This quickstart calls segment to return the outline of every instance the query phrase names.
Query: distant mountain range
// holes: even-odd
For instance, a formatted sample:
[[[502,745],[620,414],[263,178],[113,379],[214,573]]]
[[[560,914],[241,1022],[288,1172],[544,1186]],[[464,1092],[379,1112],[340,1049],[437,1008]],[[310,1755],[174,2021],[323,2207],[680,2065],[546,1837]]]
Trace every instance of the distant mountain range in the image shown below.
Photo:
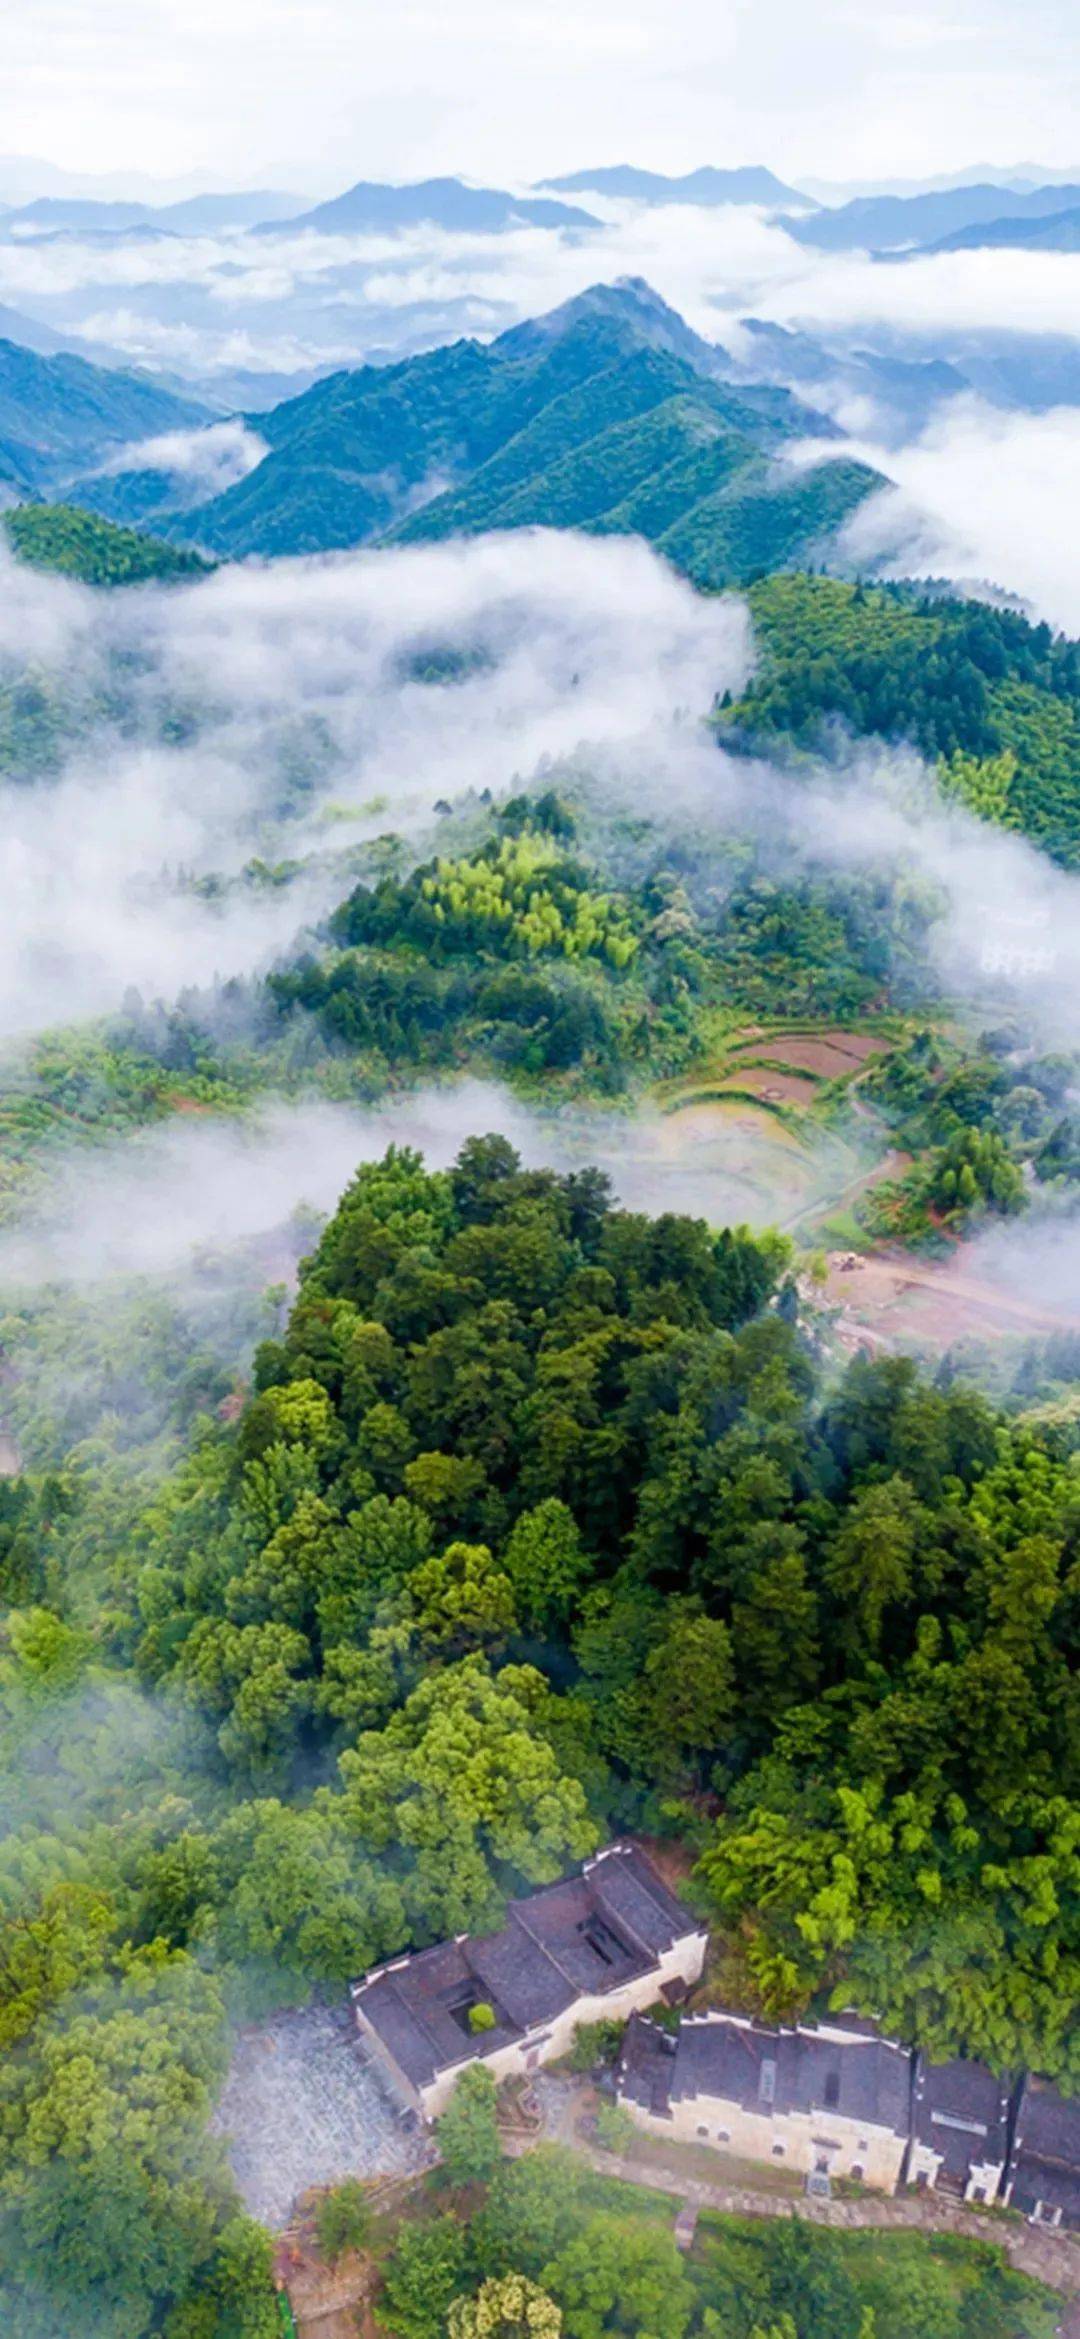
[[[941,172],[920,177],[898,177],[841,181],[823,180],[810,173],[803,182],[805,190],[828,206],[838,206],[859,197],[908,196],[988,184],[1025,193],[1039,187],[1062,184],[1080,177],[1080,166],[1047,168],[1034,163],[1020,163],[1009,167],[983,161],[955,172]]]
[[[657,205],[686,204],[710,207],[731,204],[774,206],[795,202],[812,206],[813,200],[783,182],[762,165],[725,169],[705,167],[675,178],[625,165],[589,169],[539,182],[561,193],[589,193]]]
[[[116,521],[147,520],[175,540],[224,557],[308,553],[363,544],[407,543],[487,530],[537,525],[641,534],[699,584],[715,586],[813,555],[881,480],[868,466],[842,458],[797,466],[786,453],[795,438],[828,436],[831,424],[781,387],[726,381],[724,354],[702,340],[641,281],[589,290],[541,320],[516,327],[488,347],[464,340],[391,366],[338,373],[256,419],[270,452],[246,478],[192,511],[166,513],[167,478],[136,472],[88,479],[68,493]]]
[[[1034,221],[1080,208],[1080,184],[1028,181],[1015,174],[915,191],[865,195],[829,207],[760,165],[725,168],[706,166],[682,175],[668,175],[622,164],[582,169],[541,181],[528,196],[445,177],[401,184],[361,181],[334,197],[313,205],[279,189],[205,192],[161,205],[142,200],[107,201],[64,194],[44,195],[13,208],[0,203],[0,237],[67,235],[100,238],[252,230],[257,233],[397,231],[430,224],[450,232],[500,233],[520,224],[562,230],[600,225],[586,205],[564,202],[566,196],[617,198],[654,206],[679,204],[692,206],[755,205],[783,215],[782,223],[797,240],[822,249],[888,251],[928,246],[951,248],[949,239],[965,234],[964,249],[977,240],[964,232],[981,226],[996,230],[981,241],[1030,243],[1037,248],[1073,248],[1037,236],[1006,238],[1006,223]]]
[[[854,399],[872,404],[874,434],[886,444],[897,444],[920,433],[943,403],[971,389],[971,382],[956,365],[939,358],[882,353],[862,347],[837,349],[805,332],[754,319],[740,319],[740,336],[748,337],[730,366],[733,380],[769,381],[789,388],[830,413]]]
[[[966,249],[1003,248],[1070,252],[1080,250],[1080,199],[1076,204],[1045,217],[999,218],[985,224],[977,224],[958,229],[931,245],[919,247],[916,257]],[[1059,195],[1065,190],[1054,190]]]
[[[174,233],[211,232],[228,227],[246,227],[294,216],[301,201],[295,195],[266,190],[201,194],[173,204],[157,206],[139,202],[112,202],[64,197],[42,197],[7,212],[0,223],[0,233],[10,235],[82,232],[125,234],[137,229]]]
[[[328,201],[306,207],[301,198],[274,191],[203,194],[161,208],[138,202],[109,202],[45,196],[14,210],[0,211],[0,236],[75,234],[86,237],[210,233],[232,228],[246,228],[269,234],[296,230],[329,233],[364,230],[396,231],[423,224],[461,232],[500,232],[519,224],[551,228],[592,227],[599,224],[587,210],[552,199],[517,195],[448,177],[401,185],[362,181]]]
[[[1080,339],[1063,332],[964,327],[936,320],[922,329],[873,327],[873,354],[891,364],[898,359],[912,364],[932,359],[947,364],[962,376],[966,387],[1002,410],[1040,414],[1060,405],[1080,405]]]
[[[0,340],[0,481],[20,493],[51,495],[76,473],[96,465],[127,444],[171,431],[196,429],[213,419],[206,407],[159,387],[147,376],[99,367],[67,352],[45,355],[7,340]]]
[[[548,199],[523,198],[500,190],[472,186],[452,176],[403,185],[361,181],[339,196],[275,223],[275,227],[331,233],[362,230],[395,230],[425,224],[466,232],[500,232],[519,224],[554,228],[592,226],[599,224],[588,211]]]
[[[904,197],[887,196],[859,198],[832,210],[820,209],[807,218],[785,218],[781,223],[795,240],[820,249],[886,251],[938,242],[965,228],[1008,220],[1033,221],[1080,205],[1080,186],[1066,184],[1018,191],[989,183]]]

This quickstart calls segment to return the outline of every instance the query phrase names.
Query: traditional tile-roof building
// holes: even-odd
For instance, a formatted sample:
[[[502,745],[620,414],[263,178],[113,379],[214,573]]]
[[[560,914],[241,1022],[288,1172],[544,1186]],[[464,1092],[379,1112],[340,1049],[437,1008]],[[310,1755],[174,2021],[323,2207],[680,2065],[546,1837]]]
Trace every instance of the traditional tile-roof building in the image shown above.
[[[1049,2081],[1026,2076],[1021,2086],[1003,2200],[1037,2222],[1080,2230],[1080,2099],[1064,2098]]]
[[[464,1936],[389,1962],[351,1985],[356,2029],[404,2102],[430,2120],[443,2111],[463,2068],[481,2060],[498,2079],[531,2071],[566,2054],[578,2025],[606,2018],[628,2022],[615,2078],[618,2096],[639,2126],[661,2136],[709,2144],[738,2158],[783,2163],[816,2190],[843,2176],[891,2193],[901,2182],[951,2193],[975,2203],[1002,2201],[1036,2221],[1080,2229],[1080,2103],[1030,2075],[1015,2089],[980,2063],[957,2059],[939,2065],[882,2036],[874,2024],[848,2013],[816,2023],[771,2025],[725,2010],[685,2016],[675,2033],[644,2017],[644,2009],[684,1998],[702,1973],[709,1934],[665,1885],[638,1845],[617,1842],[566,1879],[510,1903],[503,1927],[483,1937]]]
[[[625,2019],[638,2008],[683,1995],[701,1974],[708,1932],[671,1893],[638,1847],[617,1843],[588,1862],[578,1874],[510,1904],[504,1927],[485,1937],[464,1936],[385,1964],[351,1986],[358,2030],[404,2100],[430,2119],[442,2112],[463,2067],[482,2059],[498,2079],[537,2068],[567,2052],[578,2024],[605,2018]],[[483,2008],[486,2028],[474,2028],[473,2008]]]
[[[639,2124],[657,2134],[717,2144],[740,2158],[780,2161],[807,2177],[849,2176],[891,2193],[901,2177],[910,2129],[910,2054],[855,2017],[842,2017],[816,2025],[769,2026],[738,2015],[713,2013],[686,2018],[675,2035],[641,2018],[630,2022],[616,2076],[619,2098]]]
[[[914,2062],[910,2148],[905,2179],[921,2188],[947,2191],[976,2203],[996,2201],[1004,2181],[1009,2150],[1010,2084],[979,2062],[956,2059],[940,2064],[930,2063],[920,2052]]]

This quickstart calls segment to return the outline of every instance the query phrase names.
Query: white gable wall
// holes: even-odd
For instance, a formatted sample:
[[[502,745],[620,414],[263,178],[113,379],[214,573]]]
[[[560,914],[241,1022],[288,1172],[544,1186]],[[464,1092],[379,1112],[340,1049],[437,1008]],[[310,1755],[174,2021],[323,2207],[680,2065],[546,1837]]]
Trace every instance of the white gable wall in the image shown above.
[[[979,2157],[980,2147],[979,2139],[972,2135],[968,2175],[964,2190],[964,2198],[970,2201],[974,2199],[991,2203],[997,2200],[1004,2175],[1004,2162]],[[906,2181],[911,2184],[923,2183],[932,2190],[936,2185],[943,2163],[943,2154],[935,2151],[929,2141],[913,2139]]]

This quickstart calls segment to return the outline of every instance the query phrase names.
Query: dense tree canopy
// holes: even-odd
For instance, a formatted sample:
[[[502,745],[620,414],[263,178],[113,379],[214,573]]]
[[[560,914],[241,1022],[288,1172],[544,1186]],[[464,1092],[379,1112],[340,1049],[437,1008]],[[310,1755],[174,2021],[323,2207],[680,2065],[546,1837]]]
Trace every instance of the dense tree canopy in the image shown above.
[[[400,2226],[378,2304],[379,2321],[403,2339],[463,2339],[525,2338],[616,2339],[617,2334],[679,2335],[679,2339],[913,2339],[1046,2339],[1050,2339],[1061,2303],[1009,2269],[1003,2252],[956,2238],[910,2232],[837,2232],[798,2218],[746,2222],[702,2212],[692,2252],[682,2257],[671,2235],[671,2203],[643,2190],[596,2176],[579,2158],[557,2147],[543,2146],[497,2167],[478,2205],[475,2184],[455,2198],[454,2211]]]
[[[72,505],[26,503],[3,514],[3,532],[17,556],[36,567],[50,570],[93,586],[112,586],[196,577],[207,573],[210,564],[193,551],[173,546],[133,528],[124,527]]]
[[[0,1724],[19,1802],[1,1849],[0,2196],[9,2290],[33,2335],[28,2270],[48,2234],[53,2301],[79,2261],[106,2339],[153,2330],[187,2298],[216,2317],[233,2204],[204,2120],[222,2068],[222,2006],[249,2015],[328,1987],[407,1945],[498,1923],[508,1893],[556,1877],[626,1821],[683,1830],[698,1853],[697,1892],[724,1935],[730,1986],[773,2013],[829,1998],[876,2012],[906,2037],[1076,2079],[1080,1745],[1075,1697],[1080,1486],[1068,1443],[1000,1415],[963,1383],[930,1387],[909,1362],[859,1363],[826,1382],[793,1304],[782,1241],[615,1209],[597,1172],[525,1172],[505,1139],[474,1137],[447,1172],[395,1148],[360,1170],[306,1262],[287,1324],[259,1347],[249,1400],[202,1432],[150,1496],[41,1473],[7,1499],[10,1607],[0,1648]],[[477,2228],[485,2275],[523,2274],[555,2300],[569,2339],[638,2328],[690,2332],[694,2300],[649,2244],[637,2264],[602,2219],[582,2238],[552,2196],[533,2248],[502,2259],[487,2221]],[[436,2257],[423,2275],[404,2251],[387,2286],[386,2326],[416,2339],[467,2290],[457,2228],[432,2226],[414,2246]],[[506,2199],[488,2105],[463,2098],[458,2122],[471,2181],[492,2181],[488,2220]],[[261,2276],[238,2231],[230,2243],[257,2339]]]
[[[912,587],[864,589],[824,577],[778,574],[752,585],[749,597],[764,649],[763,667],[739,702],[722,710],[722,726],[738,726],[763,743],[787,739],[803,747],[828,747],[830,729],[910,743],[939,769],[944,788],[980,815],[1025,831],[1071,867],[1080,860],[1080,646],[1010,610],[941,595],[920,599]]]

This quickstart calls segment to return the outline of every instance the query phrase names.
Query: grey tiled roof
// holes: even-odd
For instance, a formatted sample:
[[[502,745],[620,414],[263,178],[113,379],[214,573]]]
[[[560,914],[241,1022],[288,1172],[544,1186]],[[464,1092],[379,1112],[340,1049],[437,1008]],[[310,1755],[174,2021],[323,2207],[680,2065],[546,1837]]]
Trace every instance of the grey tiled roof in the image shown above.
[[[973,2163],[988,2161],[1002,2166],[1007,2157],[1010,2085],[979,2062],[957,2059],[935,2065],[920,2054],[916,2059],[912,2101],[912,2131],[915,2138],[940,2155],[946,2172],[957,2181],[965,2180]]]
[[[621,2096],[659,2117],[667,2116],[670,2108],[675,2057],[677,2050],[676,2036],[635,2014],[627,2026],[617,2073],[618,2091]]]
[[[598,1862],[590,1874],[595,1900],[614,1927],[628,1930],[643,1950],[658,1954],[670,1947],[674,1939],[691,1927],[688,1911],[669,1894],[657,1875],[639,1854],[628,1858],[607,1858]]]
[[[474,1972],[484,1985],[489,1998],[500,2003],[517,2029],[525,2030],[552,2019],[566,2006],[568,1995],[565,1977],[540,1944],[531,1937],[512,1912],[506,1927],[499,1933],[468,1942],[468,1958]]]
[[[667,1888],[637,1846],[619,1844],[587,1863],[580,1873],[510,1904],[505,1927],[490,1935],[441,1944],[378,1970],[352,1987],[353,2002],[405,2076],[421,2089],[453,2064],[488,2053],[551,2022],[583,1996],[600,1997],[634,1977],[647,1975],[673,1943],[703,1929]],[[468,2027],[467,2004],[482,1999],[496,2014],[496,2028],[473,2034]]]
[[[839,2026],[771,2027],[717,2014],[683,2020],[673,2056],[647,2038],[652,2026],[634,2021],[627,2038],[621,2068],[620,2087],[634,2100],[662,2110],[675,2103],[710,2098],[738,2104],[744,2111],[819,2114],[825,2133],[830,2116],[887,2129],[906,2138],[909,2122],[910,2059],[907,2051],[875,2034],[838,2034]]]
[[[1050,2082],[1026,2077],[1018,2109],[1009,2174],[1018,2203],[1037,2198],[1062,2208],[1072,2222],[1080,2221],[1080,2099],[1063,2097]]]

